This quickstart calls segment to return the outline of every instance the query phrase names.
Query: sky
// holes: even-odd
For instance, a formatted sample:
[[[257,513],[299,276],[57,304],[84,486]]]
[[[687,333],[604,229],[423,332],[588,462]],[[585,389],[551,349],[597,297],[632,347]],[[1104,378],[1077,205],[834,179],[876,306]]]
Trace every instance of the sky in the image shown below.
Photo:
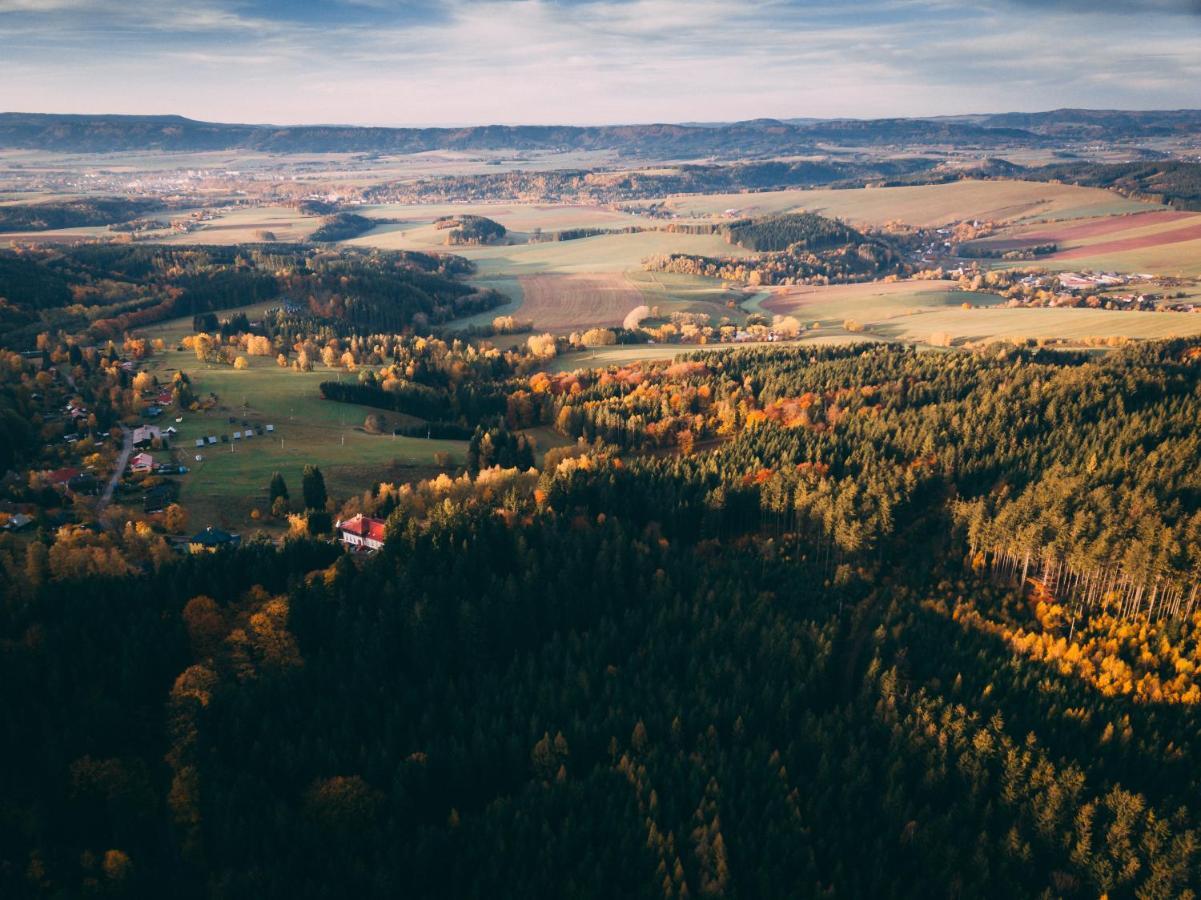
[[[223,122],[430,125],[726,121],[764,117],[887,117],[1037,110],[1064,107],[1155,109],[1201,106],[1201,0],[890,0],[849,0],[823,4],[806,0],[404,0],[0,0],[0,111],[171,114]]]

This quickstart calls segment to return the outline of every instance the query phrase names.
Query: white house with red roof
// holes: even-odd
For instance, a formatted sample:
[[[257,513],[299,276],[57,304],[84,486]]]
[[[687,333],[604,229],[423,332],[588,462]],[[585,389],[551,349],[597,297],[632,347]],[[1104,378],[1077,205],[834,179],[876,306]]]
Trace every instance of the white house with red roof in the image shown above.
[[[373,552],[382,548],[384,544],[386,533],[386,525],[383,520],[358,514],[351,518],[337,523],[336,527],[341,541],[348,549],[363,552]]]

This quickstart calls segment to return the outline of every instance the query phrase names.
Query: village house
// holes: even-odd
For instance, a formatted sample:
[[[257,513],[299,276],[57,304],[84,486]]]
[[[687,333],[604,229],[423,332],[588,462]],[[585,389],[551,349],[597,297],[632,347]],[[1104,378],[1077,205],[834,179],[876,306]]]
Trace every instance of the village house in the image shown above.
[[[194,536],[189,540],[188,549],[191,554],[207,553],[214,553],[225,547],[237,547],[240,543],[240,536],[226,532],[213,526],[209,526]]]
[[[135,474],[140,473],[148,473],[153,471],[155,464],[153,456],[149,453],[143,452],[134,456],[130,461],[130,471]]]
[[[140,449],[144,449],[152,445],[154,440],[161,440],[163,435],[162,431],[157,426],[151,425],[143,425],[135,428],[133,434],[133,446]]]
[[[338,522],[336,526],[341,542],[350,550],[360,552],[373,552],[383,547],[386,534],[386,525],[383,520],[358,514],[347,520]]]
[[[47,482],[56,487],[67,487],[71,479],[75,478],[81,474],[81,470],[77,468],[67,467],[48,472],[45,477]]]

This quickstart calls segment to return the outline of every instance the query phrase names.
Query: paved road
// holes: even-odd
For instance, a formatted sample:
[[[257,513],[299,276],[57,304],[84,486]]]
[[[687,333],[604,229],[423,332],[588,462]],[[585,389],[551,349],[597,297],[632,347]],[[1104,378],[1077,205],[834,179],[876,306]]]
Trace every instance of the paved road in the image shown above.
[[[133,428],[126,428],[124,432],[122,449],[117,461],[114,471],[98,503],[98,510],[105,508],[110,503],[118,482],[125,471],[133,448]]]

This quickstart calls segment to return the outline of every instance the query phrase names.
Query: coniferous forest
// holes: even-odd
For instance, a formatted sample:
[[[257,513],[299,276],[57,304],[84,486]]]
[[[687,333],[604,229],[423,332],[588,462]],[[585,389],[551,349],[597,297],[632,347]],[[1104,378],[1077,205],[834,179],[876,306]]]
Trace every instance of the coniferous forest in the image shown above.
[[[5,714],[0,721],[0,896],[216,898],[423,897],[1191,897],[1201,882],[1201,597],[1201,346],[1174,340],[1100,355],[1013,347],[946,353],[877,346],[744,350],[572,374],[505,375],[506,415],[480,404],[468,470],[409,485],[379,484],[357,502],[389,523],[385,549],[360,560],[310,537],[151,562],[120,576],[76,578],[38,543],[0,546],[0,672]],[[550,427],[574,444],[536,455],[518,429]],[[482,374],[475,396],[502,390]]]

